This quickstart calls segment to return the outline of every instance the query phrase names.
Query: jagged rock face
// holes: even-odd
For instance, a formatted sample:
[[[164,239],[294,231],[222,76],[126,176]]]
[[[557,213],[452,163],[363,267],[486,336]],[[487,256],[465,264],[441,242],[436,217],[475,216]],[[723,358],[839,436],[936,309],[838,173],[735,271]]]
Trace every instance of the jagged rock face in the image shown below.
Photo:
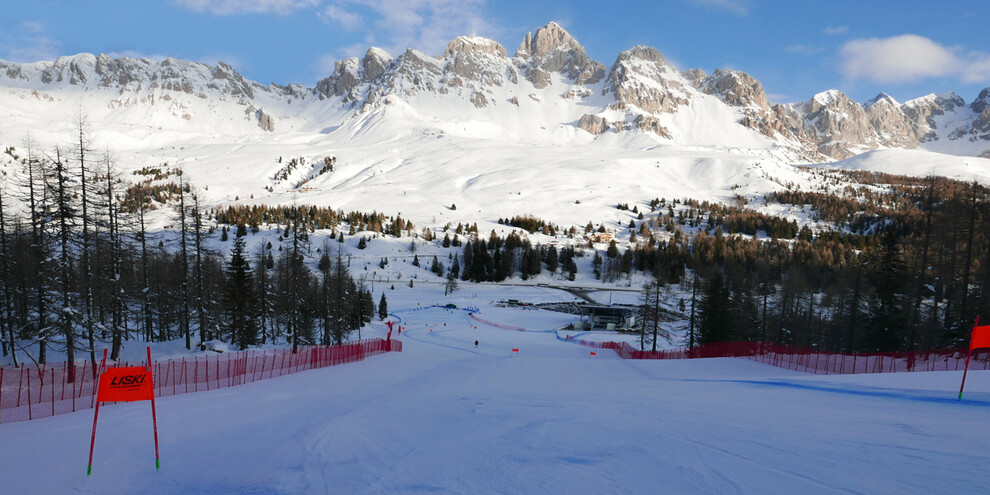
[[[690,82],[695,89],[700,89],[705,83],[708,76],[702,69],[698,68],[682,71],[681,74],[686,80]]]
[[[761,83],[745,72],[718,69],[704,82],[701,88],[705,93],[717,97],[730,106],[759,108],[757,109],[768,110],[770,106]]]
[[[395,77],[393,84],[397,80],[405,84],[398,84],[407,94],[419,90],[429,92],[437,91],[438,87],[437,82],[443,74],[443,67],[438,60],[422,52],[408,48],[405,53],[395,60]],[[388,73],[385,78],[388,79]]]
[[[345,101],[352,101],[355,96],[352,92],[361,82],[362,78],[362,72],[359,61],[356,57],[336,61],[333,74],[329,77],[321,80],[317,83],[316,90],[321,96],[340,96],[346,94]]]
[[[984,88],[979,94],[976,99],[970,106],[973,111],[978,114],[982,114],[987,108],[990,108],[990,88]]]
[[[970,134],[970,140],[978,140],[976,139],[990,141],[990,88],[986,88],[981,91],[976,99],[970,106],[971,111],[978,113],[978,115],[971,125]]]
[[[267,113],[262,109],[257,110],[257,115],[259,126],[262,130],[269,132],[274,132],[275,128],[275,123],[274,118]]]
[[[272,85],[267,87],[246,79],[227,64],[220,62],[216,67],[170,58],[160,61],[122,57],[115,59],[107,55],[78,54],[74,56],[60,57],[54,62],[40,62],[32,64],[16,64],[0,62],[0,72],[11,79],[25,81],[35,79],[46,85],[68,85],[97,89],[116,89],[135,92],[160,90],[182,92],[204,98],[211,97],[241,101],[250,100],[262,93],[275,97],[287,96],[286,88]]]
[[[975,134],[977,139],[990,140],[990,107],[983,110],[973,123],[971,127],[971,134]]]
[[[651,132],[663,137],[670,139],[672,138],[671,132],[665,127],[660,124],[659,120],[655,117],[643,115],[639,115],[634,121],[634,124],[638,129]]]
[[[249,120],[254,120],[262,130],[269,132],[274,132],[275,128],[275,119],[263,109],[256,108],[254,105],[250,105],[245,110],[245,118]]]
[[[862,106],[850,99],[844,94],[836,90],[831,90],[819,94],[804,104],[802,109],[807,123],[804,127],[809,137],[814,140],[820,153],[835,158],[847,158],[856,154],[852,149],[873,141],[873,135],[868,116]]]
[[[878,141],[885,146],[905,148],[916,148],[920,142],[919,129],[915,122],[911,121],[901,109],[901,105],[886,94],[882,93],[867,103],[867,115],[870,125],[876,134]]]
[[[916,136],[920,142],[932,141],[937,139],[935,117],[954,111],[958,108],[965,107],[965,101],[955,93],[950,92],[939,95],[931,94],[908,102],[900,106],[903,112],[916,128]]]
[[[362,68],[363,70],[361,80],[365,82],[373,81],[383,74],[392,58],[389,54],[380,48],[372,47],[366,53],[362,61]]]
[[[681,82],[672,77],[677,75],[657,50],[651,47],[637,46],[620,54],[613,65],[605,88],[604,93],[612,92],[616,101],[612,108],[624,109],[631,105],[651,114],[672,113],[677,107],[688,104],[690,96]]]
[[[578,127],[593,135],[598,135],[610,129],[611,127],[609,122],[605,118],[589,114],[585,114],[578,120]]]
[[[504,71],[508,63],[506,52],[502,45],[494,41],[482,38],[461,36],[449,43],[443,56],[447,61],[444,71],[448,76],[452,74],[460,78],[478,82],[484,86],[501,86],[505,83]]]
[[[344,102],[351,102],[360,98],[360,93],[357,88],[361,84],[375,81],[384,74],[392,60],[391,56],[381,48],[371,47],[362,59],[353,57],[335,62],[334,73],[329,77],[319,81],[315,89],[318,94],[324,97],[345,95]]]
[[[485,108],[488,104],[488,100],[483,92],[475,91],[472,95],[470,99],[471,103],[477,108]]]
[[[601,63],[591,60],[583,48],[566,30],[553,22],[537,30],[535,35],[528,32],[516,54],[516,58],[528,63],[524,72],[525,77],[537,88],[543,88],[549,85],[551,73],[559,72],[577,84],[593,84],[605,77],[605,68]]]

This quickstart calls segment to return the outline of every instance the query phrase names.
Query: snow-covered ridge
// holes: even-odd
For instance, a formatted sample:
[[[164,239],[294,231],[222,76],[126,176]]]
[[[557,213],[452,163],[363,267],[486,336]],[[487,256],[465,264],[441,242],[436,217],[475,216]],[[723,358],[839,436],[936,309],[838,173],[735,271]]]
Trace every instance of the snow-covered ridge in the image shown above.
[[[613,221],[614,204],[667,196],[722,201],[739,194],[757,196],[784,183],[804,181],[789,165],[833,161],[873,150],[914,148],[973,157],[990,148],[990,91],[969,105],[955,94],[932,95],[900,104],[882,94],[865,106],[832,89],[801,103],[770,105],[760,82],[741,71],[715,69],[713,74],[675,68],[653,47],[637,46],[621,52],[610,67],[589,59],[583,47],[560,26],[552,23],[528,34],[512,56],[498,42],[474,36],[457,37],[438,57],[410,49],[396,56],[373,47],[362,57],[338,61],[332,74],[312,87],[265,85],[250,81],[225,64],[209,65],[172,59],[157,61],[84,54],[31,64],[0,63],[0,146],[18,146],[28,130],[42,147],[65,142],[67,125],[79,107],[88,116],[96,142],[113,150],[125,171],[164,162],[182,165],[209,202],[308,203],[357,210],[399,212],[417,222],[438,224],[534,214],[562,224]],[[317,169],[300,168],[290,180],[273,181],[289,158],[300,158]],[[333,173],[317,173],[327,156],[338,160]]]
[[[827,90],[802,103],[771,106],[759,82],[744,72],[719,69],[709,76],[698,70],[679,73],[654,48],[638,46],[620,53],[610,68],[590,59],[578,41],[559,25],[552,22],[526,35],[511,58],[499,42],[476,36],[460,36],[450,42],[444,53],[436,57],[411,49],[394,58],[382,49],[371,47],[363,57],[338,61],[332,74],[311,88],[296,84],[266,86],[244,78],[227,64],[209,65],[168,58],[161,61],[83,54],[29,64],[0,62],[0,88],[20,98],[54,105],[85,98],[113,108],[134,107],[134,116],[116,114],[114,118],[144,123],[151,104],[174,101],[178,93],[208,101],[210,112],[192,111],[189,102],[167,103],[177,120],[165,123],[177,130],[196,132],[200,128],[244,133],[248,128],[228,125],[231,120],[246,120],[262,131],[332,128],[356,112],[366,112],[390,95],[401,98],[427,118],[447,119],[451,114],[503,128],[535,117],[521,102],[536,102],[542,107],[536,127],[546,129],[567,125],[601,138],[602,133],[639,132],[662,144],[766,148],[768,144],[792,150],[795,161],[842,159],[870,149],[917,148],[971,156],[990,150],[990,94],[986,90],[970,105],[953,93],[920,98],[901,104],[882,93],[864,104],[854,102],[837,90]],[[714,139],[696,132],[704,126],[726,139]],[[232,103],[246,107],[235,112],[216,102]],[[715,104],[706,103],[702,95],[714,97]]]

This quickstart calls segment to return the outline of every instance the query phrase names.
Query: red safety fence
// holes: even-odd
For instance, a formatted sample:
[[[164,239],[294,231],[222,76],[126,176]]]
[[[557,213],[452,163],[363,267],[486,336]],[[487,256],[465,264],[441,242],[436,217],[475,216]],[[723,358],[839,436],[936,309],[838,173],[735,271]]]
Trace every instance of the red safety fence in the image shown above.
[[[156,397],[161,397],[233,386],[304,371],[358,361],[366,357],[388,352],[402,351],[402,341],[375,339],[335,347],[323,346],[300,346],[295,354],[290,348],[259,351],[252,350],[208,356],[202,356],[153,362],[153,372]],[[94,367],[87,360],[70,367],[61,362],[33,367],[0,367],[0,423],[30,420],[92,408],[95,404],[95,384]],[[145,366],[146,362],[108,362],[107,367]],[[69,377],[74,367],[74,380],[70,382]]]
[[[685,348],[657,351],[641,351],[624,342],[597,342],[581,340],[569,336],[564,339],[576,342],[584,346],[596,348],[613,349],[622,359],[682,359],[724,357],[744,358],[787,369],[818,374],[850,374],[928,371],[961,371],[965,367],[966,349],[876,353],[847,353],[825,352],[804,348],[755,342],[732,342],[708,344],[691,349]],[[990,350],[975,351],[969,369],[990,369]]]

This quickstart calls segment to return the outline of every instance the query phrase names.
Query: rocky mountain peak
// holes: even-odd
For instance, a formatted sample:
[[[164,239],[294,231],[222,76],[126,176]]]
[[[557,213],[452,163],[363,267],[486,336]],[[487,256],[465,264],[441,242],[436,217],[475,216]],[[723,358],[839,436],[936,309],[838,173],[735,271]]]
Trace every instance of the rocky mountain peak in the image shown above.
[[[616,109],[626,109],[631,105],[651,114],[672,113],[680,106],[687,104],[691,96],[680,76],[669,66],[664,58],[654,47],[636,46],[619,54],[611,69],[604,93],[612,92],[617,102],[611,106]]]
[[[965,100],[960,96],[954,92],[950,91],[936,95],[935,100],[937,103],[944,111],[949,112],[953,111],[957,108],[966,106]]]
[[[976,113],[981,114],[990,107],[990,88],[984,88],[979,94],[972,104],[970,104],[970,108]]]
[[[545,26],[537,29],[536,34],[527,33],[521,45],[516,53],[516,57],[543,57],[555,50],[576,51],[585,52],[584,48],[563,28],[558,24],[554,22],[550,22]]]
[[[362,59],[362,82],[368,82],[377,79],[385,70],[387,66],[392,60],[391,55],[381,48],[371,46]]]
[[[469,36],[461,36],[449,43],[441,60],[447,60],[445,71],[448,75],[449,83],[454,86],[462,86],[465,80],[478,82],[483,86],[502,86],[505,81],[504,72],[509,63],[504,47],[495,41],[485,38]],[[476,96],[474,102],[476,106],[484,106],[480,96]]]
[[[499,42],[485,38],[473,36],[460,36],[449,42],[443,56],[445,58],[451,58],[461,54],[468,55],[492,55],[506,58],[507,54],[505,49]]]
[[[869,109],[878,104],[888,105],[895,107],[899,107],[900,103],[896,101],[893,97],[881,91],[878,95],[864,103],[864,107]]]
[[[730,70],[717,69],[702,85],[701,89],[707,94],[716,96],[728,105],[739,107],[748,107],[763,110],[768,110],[770,106],[761,83],[745,72]]]
[[[526,65],[524,76],[538,88],[547,87],[551,83],[550,73],[559,73],[579,84],[594,84],[605,77],[605,68],[601,63],[591,60],[587,55],[584,48],[565,30],[553,21],[537,30],[535,35],[528,33],[514,56]]]

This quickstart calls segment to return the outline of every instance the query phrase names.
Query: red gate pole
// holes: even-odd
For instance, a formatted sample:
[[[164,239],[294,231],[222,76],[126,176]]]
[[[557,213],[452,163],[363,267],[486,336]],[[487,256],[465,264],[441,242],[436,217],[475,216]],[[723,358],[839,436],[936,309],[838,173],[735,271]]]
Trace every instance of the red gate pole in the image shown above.
[[[961,400],[968,370],[968,367],[972,353],[972,333],[971,336],[971,340],[968,351],[967,355],[966,362],[964,369],[964,373],[958,397]],[[979,326],[979,316],[977,316],[974,325],[974,329]]]
[[[159,444],[157,428],[157,423],[155,403],[154,393],[152,393],[151,404],[153,419],[153,423],[155,446],[156,470],[160,470]],[[147,349],[148,369],[150,373],[152,371],[150,345]],[[152,383],[154,383],[154,375],[151,375]],[[154,391],[154,387],[152,386],[152,391]]]
[[[90,476],[92,472],[92,461],[95,443],[95,439],[97,424],[100,401],[98,399],[98,389],[100,374],[97,375],[95,382],[97,391],[96,393],[97,399],[95,406],[94,419],[88,465],[87,472],[87,476]],[[106,360],[107,349],[104,349],[103,358],[101,365],[101,373]]]

